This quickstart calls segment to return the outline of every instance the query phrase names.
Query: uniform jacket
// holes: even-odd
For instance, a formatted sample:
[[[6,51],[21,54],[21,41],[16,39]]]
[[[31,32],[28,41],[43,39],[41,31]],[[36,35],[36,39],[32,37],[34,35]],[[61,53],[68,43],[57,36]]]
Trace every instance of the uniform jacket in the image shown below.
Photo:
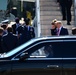
[[[14,24],[13,26],[12,24],[13,34],[16,34],[17,28],[20,26],[16,27],[16,24]],[[19,25],[20,25],[20,24],[19,23]]]
[[[18,43],[18,41],[17,36],[12,34],[13,33],[9,33],[5,35],[2,37],[2,49],[6,52],[7,52],[17,47]]]
[[[23,28],[23,30],[21,30],[20,42],[21,44],[26,42],[35,37],[35,35],[34,28],[30,26],[29,27],[29,31],[28,29],[25,25]]]
[[[13,34],[16,34],[16,24],[14,24],[13,26],[12,24]]]

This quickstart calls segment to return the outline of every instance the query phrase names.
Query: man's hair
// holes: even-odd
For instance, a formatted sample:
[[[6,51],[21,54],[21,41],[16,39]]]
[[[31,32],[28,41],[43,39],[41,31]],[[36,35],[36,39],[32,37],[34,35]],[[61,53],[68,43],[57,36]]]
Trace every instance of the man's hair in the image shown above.
[[[58,21],[54,23],[61,24],[63,23],[61,21]]]
[[[0,29],[0,33],[3,33],[4,30],[1,26]]]
[[[17,23],[19,23],[19,18],[16,18],[15,21]]]
[[[8,32],[12,32],[12,27],[8,27],[7,30]]]
[[[0,26],[5,30],[7,27],[7,26],[8,25],[4,24]]]
[[[29,25],[30,20],[31,19],[28,18],[24,19],[24,20],[27,26],[28,25]]]

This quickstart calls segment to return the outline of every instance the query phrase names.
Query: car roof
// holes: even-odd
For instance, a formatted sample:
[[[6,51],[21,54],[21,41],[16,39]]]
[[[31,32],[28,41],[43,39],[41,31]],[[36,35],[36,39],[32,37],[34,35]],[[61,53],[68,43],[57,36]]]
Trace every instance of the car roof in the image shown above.
[[[43,40],[47,39],[48,41],[48,39],[52,40],[59,39],[76,39],[76,36],[74,35],[69,35],[65,36],[49,36],[39,37],[35,39],[38,40]]]

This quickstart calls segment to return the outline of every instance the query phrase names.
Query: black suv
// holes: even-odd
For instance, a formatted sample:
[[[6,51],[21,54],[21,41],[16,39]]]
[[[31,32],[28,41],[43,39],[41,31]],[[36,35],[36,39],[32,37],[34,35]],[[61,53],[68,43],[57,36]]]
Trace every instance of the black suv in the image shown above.
[[[10,51],[11,52],[5,53],[0,55],[0,75],[76,75],[76,36],[64,36],[56,37],[52,36],[54,37],[44,37],[33,39],[24,44],[19,47],[15,49]]]

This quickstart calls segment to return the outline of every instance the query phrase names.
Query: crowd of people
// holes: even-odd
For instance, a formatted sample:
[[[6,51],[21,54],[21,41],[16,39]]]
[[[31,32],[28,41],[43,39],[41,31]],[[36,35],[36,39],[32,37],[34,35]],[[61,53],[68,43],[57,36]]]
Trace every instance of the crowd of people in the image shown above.
[[[9,27],[8,24],[9,23],[3,24],[0,26],[0,53],[8,52],[9,51],[17,47],[26,42],[35,37],[35,35],[34,28],[31,26],[29,24],[30,19],[28,18],[24,19],[24,23],[22,24],[20,24],[19,19],[20,18],[16,18],[15,20],[15,24],[14,24]]]
[[[9,27],[8,24],[9,23],[3,24],[0,26],[0,53],[8,52],[9,51],[23,44],[33,38],[35,38],[35,36],[34,27],[30,26],[29,23],[30,19],[28,18],[24,19],[24,23],[22,25],[19,21],[19,18],[16,18],[15,20],[15,24],[14,24]],[[54,19],[51,23],[51,35],[53,36],[68,35],[69,35],[68,29],[63,27],[62,21],[60,21],[56,19]],[[76,35],[76,28],[73,28],[72,30],[72,34],[75,35]]]

